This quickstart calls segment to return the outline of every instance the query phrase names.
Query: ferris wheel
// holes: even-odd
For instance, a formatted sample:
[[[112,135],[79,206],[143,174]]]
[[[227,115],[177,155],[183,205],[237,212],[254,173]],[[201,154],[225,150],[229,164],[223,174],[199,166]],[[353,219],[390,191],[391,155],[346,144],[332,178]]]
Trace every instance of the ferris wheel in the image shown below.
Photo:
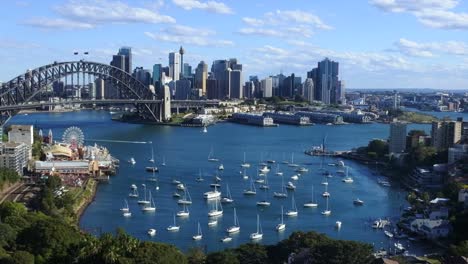
[[[67,128],[64,132],[62,137],[62,141],[71,145],[78,146],[83,145],[84,141],[84,135],[81,129],[75,126],[74,126]]]

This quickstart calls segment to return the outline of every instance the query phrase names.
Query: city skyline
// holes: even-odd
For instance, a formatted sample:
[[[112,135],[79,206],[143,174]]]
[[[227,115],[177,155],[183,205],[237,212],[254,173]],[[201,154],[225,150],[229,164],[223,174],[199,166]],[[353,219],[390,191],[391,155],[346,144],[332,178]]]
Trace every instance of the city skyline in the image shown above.
[[[152,70],[154,64],[168,65],[168,52],[177,52],[181,44],[187,50],[183,60],[195,68],[202,59],[210,67],[214,60],[236,58],[243,64],[243,77],[245,81],[250,75],[258,75],[261,79],[282,72],[286,75],[293,73],[305,79],[307,73],[317,66],[317,62],[327,57],[340,63],[340,79],[345,80],[347,88],[409,88],[468,89],[468,78],[465,73],[468,69],[468,37],[464,33],[468,28],[467,3],[452,0],[440,1],[421,1],[377,0],[346,3],[317,1],[311,5],[308,1],[299,0],[292,3],[284,3],[280,1],[259,1],[249,6],[246,2],[178,0],[152,1],[127,1],[89,0],[49,1],[38,2],[30,1],[15,1],[3,4],[6,10],[12,10],[3,17],[6,22],[0,25],[3,35],[0,39],[1,66],[0,81],[7,81],[31,68],[38,67],[52,62],[84,59],[107,63],[121,46],[131,46],[133,53],[133,66]],[[84,55],[85,50],[89,52],[89,56]],[[79,51],[78,57],[72,54]]]

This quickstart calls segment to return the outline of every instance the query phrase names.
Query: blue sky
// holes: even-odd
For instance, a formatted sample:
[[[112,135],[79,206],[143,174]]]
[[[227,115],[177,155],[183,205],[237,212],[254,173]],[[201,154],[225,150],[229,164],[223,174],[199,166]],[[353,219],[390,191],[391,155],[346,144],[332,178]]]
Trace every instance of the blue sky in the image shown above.
[[[214,59],[237,58],[244,66],[244,77],[257,74],[261,78],[281,72],[303,76],[326,56],[340,63],[340,76],[348,88],[415,88],[468,89],[468,1],[446,0],[355,0],[351,1],[301,0],[210,0],[61,0],[13,0],[3,2],[0,29],[0,81],[7,81],[27,70],[56,61],[64,61],[82,58],[73,55],[74,51],[89,51],[90,55],[85,59],[108,63],[121,45],[132,46],[134,53],[133,66],[151,68],[154,63],[168,64],[168,52],[177,50],[181,44],[186,49],[185,61],[195,67],[202,59],[210,65]]]

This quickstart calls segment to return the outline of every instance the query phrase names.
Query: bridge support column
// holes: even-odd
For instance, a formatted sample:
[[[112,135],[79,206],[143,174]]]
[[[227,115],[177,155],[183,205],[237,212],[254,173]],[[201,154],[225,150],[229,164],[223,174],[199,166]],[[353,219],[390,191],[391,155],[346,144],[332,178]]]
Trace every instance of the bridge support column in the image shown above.
[[[169,86],[165,85],[164,85],[162,89],[163,89],[162,107],[163,109],[162,113],[163,117],[162,121],[167,121],[171,119],[171,99],[170,90]]]
[[[178,107],[177,105],[176,110],[177,115],[179,115],[179,105]]]

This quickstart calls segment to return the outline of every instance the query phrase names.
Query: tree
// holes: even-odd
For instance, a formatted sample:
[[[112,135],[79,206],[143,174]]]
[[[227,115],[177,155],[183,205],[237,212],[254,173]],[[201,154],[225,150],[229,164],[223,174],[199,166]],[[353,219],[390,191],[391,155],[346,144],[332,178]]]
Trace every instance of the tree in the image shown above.
[[[468,240],[466,240],[461,242],[457,245],[451,245],[450,250],[451,254],[461,256],[468,256]]]
[[[17,235],[17,233],[10,225],[3,223],[0,222],[0,247],[6,247],[11,248],[13,245],[16,239]]]
[[[195,248],[191,248],[186,255],[187,255],[188,264],[204,264],[206,261],[207,257],[201,248],[197,247]]]
[[[16,251],[12,253],[10,262],[8,263],[15,264],[33,264],[35,263],[35,259],[34,255],[30,254],[29,252],[23,251]]]
[[[367,149],[368,152],[375,152],[376,154],[379,158],[384,157],[387,153],[388,155],[388,143],[385,141],[376,139],[369,142]]]
[[[174,246],[166,244],[149,242],[145,241],[140,243],[140,244],[131,257],[136,263],[143,264],[161,263],[162,264],[183,264],[187,263],[186,257]]]
[[[266,249],[263,245],[251,243],[247,243],[249,244],[244,244],[235,249],[235,253],[240,263],[245,264],[254,264],[267,263],[268,258]]]
[[[239,264],[241,263],[237,258],[233,251],[231,250],[226,250],[222,251],[210,253],[207,257],[206,262],[206,264],[217,264],[221,263],[226,264]]]

